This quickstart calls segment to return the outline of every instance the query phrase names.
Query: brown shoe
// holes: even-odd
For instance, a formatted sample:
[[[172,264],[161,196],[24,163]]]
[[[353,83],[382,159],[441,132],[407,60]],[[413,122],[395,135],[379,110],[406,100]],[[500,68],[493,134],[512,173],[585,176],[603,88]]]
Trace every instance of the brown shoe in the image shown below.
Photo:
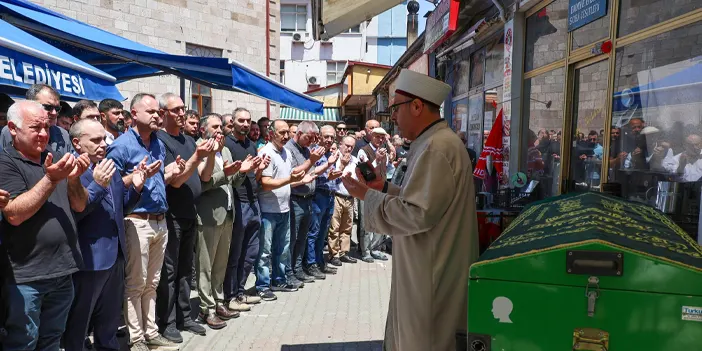
[[[234,311],[223,305],[217,305],[215,309],[215,313],[220,319],[225,320],[229,320],[234,318],[238,318],[241,314],[237,311]]]
[[[199,315],[200,319],[204,321],[211,329],[216,330],[226,327],[227,323],[221,319],[215,314],[213,314],[203,315],[201,312]]]

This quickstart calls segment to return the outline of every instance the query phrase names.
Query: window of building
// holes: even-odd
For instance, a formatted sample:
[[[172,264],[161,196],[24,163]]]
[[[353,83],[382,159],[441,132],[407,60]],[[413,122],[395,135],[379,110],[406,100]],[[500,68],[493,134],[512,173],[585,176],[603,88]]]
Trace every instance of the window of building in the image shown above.
[[[572,39],[571,50],[575,50],[582,47],[598,41],[603,40],[609,37],[610,19],[609,11],[608,10],[606,16],[600,18],[577,29],[572,32]]]
[[[280,62],[280,73],[279,75],[280,79],[280,83],[284,83],[285,73],[285,62],[286,61],[282,60]]]
[[[345,70],[346,62],[344,61],[327,61],[327,85],[329,85],[341,82]]]
[[[504,54],[504,36],[500,36],[500,38],[491,42],[486,46],[485,65],[485,86],[487,89],[495,87],[503,84],[504,76],[504,62],[503,58]],[[501,98],[501,94],[497,96]]]
[[[285,4],[281,4],[281,31],[286,32],[302,31],[306,31],[307,13],[307,5]]]
[[[524,70],[527,72],[540,67],[557,61],[564,58],[566,53],[567,37],[568,6],[569,0],[556,0],[536,13],[528,17],[526,22],[527,28],[526,41],[525,65]]]
[[[484,81],[484,70],[485,50],[486,49],[482,48],[475,52],[471,55],[470,84],[470,88],[472,89],[483,85]]]
[[[452,69],[453,79],[453,88],[454,98],[459,96],[467,93],[469,89],[470,68],[469,53],[468,49],[464,49],[457,53],[453,61],[453,66],[448,68]]]
[[[198,111],[201,116],[211,112],[212,110],[212,89],[195,82],[191,82],[191,104],[190,108]],[[186,43],[186,54],[191,56],[206,57],[221,58],[223,54],[222,49],[212,48],[194,44]]]
[[[560,153],[561,132],[563,124],[563,106],[565,83],[565,67],[557,69],[525,80],[524,89],[524,98],[523,120],[528,129],[524,131],[523,143],[520,147],[520,153],[527,156],[522,158],[521,165],[529,180],[539,181],[538,196],[541,199],[557,195],[559,191],[559,184],[561,164]],[[551,130],[555,132],[555,136],[551,136]]]
[[[699,1],[695,0],[621,0],[619,10],[619,27],[618,36],[621,37],[635,32],[676,17],[698,10],[701,6]]]
[[[702,22],[697,22],[680,28],[644,39],[617,49],[616,54],[612,108],[612,130],[610,151],[608,181],[622,184],[622,197],[635,201],[645,201],[651,198],[650,188],[655,187],[658,181],[699,182],[702,178],[702,90],[702,52],[697,41],[702,30]],[[661,2],[657,13],[666,15],[670,13],[668,3]]]

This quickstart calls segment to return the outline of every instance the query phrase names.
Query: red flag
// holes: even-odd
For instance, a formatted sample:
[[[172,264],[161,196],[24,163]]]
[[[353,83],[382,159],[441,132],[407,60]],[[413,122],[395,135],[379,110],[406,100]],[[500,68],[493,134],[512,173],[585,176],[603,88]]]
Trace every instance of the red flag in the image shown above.
[[[487,175],[487,166],[488,156],[490,156],[493,167],[497,173],[498,179],[501,179],[503,175],[503,143],[502,139],[503,127],[503,109],[500,109],[499,113],[493,125],[486,142],[480,155],[473,174],[476,177],[480,179],[486,179]]]

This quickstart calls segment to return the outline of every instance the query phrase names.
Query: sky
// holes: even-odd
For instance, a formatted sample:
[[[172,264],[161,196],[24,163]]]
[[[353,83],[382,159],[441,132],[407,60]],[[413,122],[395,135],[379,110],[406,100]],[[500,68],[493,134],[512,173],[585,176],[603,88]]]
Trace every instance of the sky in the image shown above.
[[[435,7],[433,4],[424,0],[416,0],[418,1],[420,5],[420,9],[418,13],[419,19],[419,34],[420,34],[424,31],[426,22],[426,18],[424,18],[424,15],[429,11],[434,9]]]

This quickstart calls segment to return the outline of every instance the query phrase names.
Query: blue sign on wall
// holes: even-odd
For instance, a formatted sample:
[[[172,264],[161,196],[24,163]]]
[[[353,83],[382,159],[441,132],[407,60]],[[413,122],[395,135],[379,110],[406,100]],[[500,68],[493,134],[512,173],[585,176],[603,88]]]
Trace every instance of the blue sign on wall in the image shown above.
[[[607,0],[569,0],[568,21],[568,32],[572,31],[605,16],[607,13]]]

